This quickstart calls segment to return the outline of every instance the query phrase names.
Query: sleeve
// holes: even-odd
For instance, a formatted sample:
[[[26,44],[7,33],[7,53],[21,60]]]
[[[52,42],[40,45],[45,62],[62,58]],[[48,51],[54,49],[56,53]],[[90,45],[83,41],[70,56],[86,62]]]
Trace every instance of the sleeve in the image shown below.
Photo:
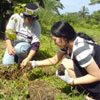
[[[37,21],[34,28],[33,27],[34,31],[33,33],[35,34],[33,34],[31,44],[35,43],[36,42],[40,42],[40,39],[41,29],[40,25]]]
[[[31,44],[31,50],[37,51],[39,49],[40,43],[41,42],[34,42],[36,43]]]
[[[93,58],[91,54],[90,55],[90,51],[89,44],[84,44],[84,46],[78,47],[74,50],[73,54],[75,58],[78,62],[79,64],[82,68],[87,67],[90,63],[91,65],[91,63],[93,60]]]
[[[8,38],[5,34],[5,38],[3,39],[8,40]]]
[[[15,31],[15,23],[17,23],[16,14],[15,14],[11,16],[6,27],[6,29],[14,29]]]

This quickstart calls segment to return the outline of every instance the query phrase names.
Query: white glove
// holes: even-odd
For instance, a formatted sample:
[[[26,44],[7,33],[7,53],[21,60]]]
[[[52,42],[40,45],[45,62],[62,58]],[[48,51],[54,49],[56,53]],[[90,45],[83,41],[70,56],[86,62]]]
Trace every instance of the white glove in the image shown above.
[[[63,70],[65,71],[65,75],[59,75],[58,73],[58,69],[56,72],[56,76],[67,83],[67,84],[71,84],[72,83],[74,79],[70,77],[67,71],[68,70]]]
[[[38,67],[38,65],[35,60],[29,62],[32,64],[32,69],[34,69],[37,65]]]

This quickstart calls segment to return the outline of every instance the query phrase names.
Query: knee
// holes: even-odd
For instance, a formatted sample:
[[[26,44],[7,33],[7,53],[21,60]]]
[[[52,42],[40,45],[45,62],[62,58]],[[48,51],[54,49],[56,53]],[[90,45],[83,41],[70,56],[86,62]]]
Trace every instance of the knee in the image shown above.
[[[68,58],[64,56],[62,59],[62,63],[65,67],[67,69],[74,69],[74,65],[73,60]]]
[[[9,66],[15,63],[13,62],[15,61],[10,61],[3,58],[2,63],[4,66]]]
[[[25,54],[27,54],[29,50],[30,46],[30,45],[27,44],[26,46],[25,44],[19,45],[19,44],[15,46],[16,55]]]
[[[13,65],[15,63],[7,63],[4,62],[2,63],[5,67]]]
[[[4,55],[2,60],[2,64],[5,66],[8,66],[14,64],[14,56],[13,55],[9,55],[8,53],[8,49],[6,49],[6,51]]]
[[[65,55],[62,57],[62,64],[65,64],[72,63],[72,60]]]

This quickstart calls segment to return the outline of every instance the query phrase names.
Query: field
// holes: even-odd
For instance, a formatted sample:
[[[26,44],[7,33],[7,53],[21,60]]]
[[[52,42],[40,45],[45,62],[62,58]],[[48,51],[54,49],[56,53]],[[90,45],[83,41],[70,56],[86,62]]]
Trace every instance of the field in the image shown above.
[[[13,73],[16,73],[18,69],[18,65],[16,64],[13,65],[7,68],[2,65],[2,58],[4,54],[5,46],[5,42],[2,40],[0,40],[0,78],[0,100],[37,100],[84,100],[84,96],[83,93],[78,93],[76,88],[75,90],[74,88],[74,92],[71,86],[66,84],[66,83],[56,77],[55,72],[57,68],[58,64],[54,66],[39,68],[38,67],[33,70],[26,72],[28,71],[23,72],[17,76],[12,78]],[[40,48],[35,57],[35,59],[46,59],[46,58],[54,56],[59,49],[54,43],[51,39],[51,36],[43,33],[42,35],[41,33],[41,43]],[[99,30],[93,29],[88,29],[80,27],[81,28],[77,27],[74,28],[78,31],[76,32],[85,32],[91,36],[99,43],[100,43],[100,38]],[[35,99],[30,99],[33,97]],[[31,89],[33,88],[34,90]],[[56,98],[55,96],[56,94]],[[36,95],[33,95],[34,94]],[[43,99],[44,98],[46,99]],[[47,99],[48,98],[50,99]]]

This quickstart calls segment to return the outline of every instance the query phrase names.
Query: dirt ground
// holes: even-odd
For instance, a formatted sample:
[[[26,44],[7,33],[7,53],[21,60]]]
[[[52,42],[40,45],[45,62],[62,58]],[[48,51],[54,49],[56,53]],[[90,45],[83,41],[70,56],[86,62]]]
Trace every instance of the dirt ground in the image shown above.
[[[17,79],[23,75],[23,74],[28,72],[32,67],[33,66],[29,63],[28,62],[27,66],[26,66],[22,68],[19,67],[15,68],[11,68],[9,67],[5,69],[7,70],[3,71],[2,70],[1,68],[0,70],[0,76],[2,79],[6,79],[11,80]]]
[[[59,98],[59,100],[66,100],[66,94],[61,92],[61,90],[59,90],[51,86],[49,86],[47,82],[42,81],[38,79],[36,79],[36,80],[32,82],[29,86],[29,90],[30,100],[58,100],[58,96],[60,94],[61,94],[61,98]]]

